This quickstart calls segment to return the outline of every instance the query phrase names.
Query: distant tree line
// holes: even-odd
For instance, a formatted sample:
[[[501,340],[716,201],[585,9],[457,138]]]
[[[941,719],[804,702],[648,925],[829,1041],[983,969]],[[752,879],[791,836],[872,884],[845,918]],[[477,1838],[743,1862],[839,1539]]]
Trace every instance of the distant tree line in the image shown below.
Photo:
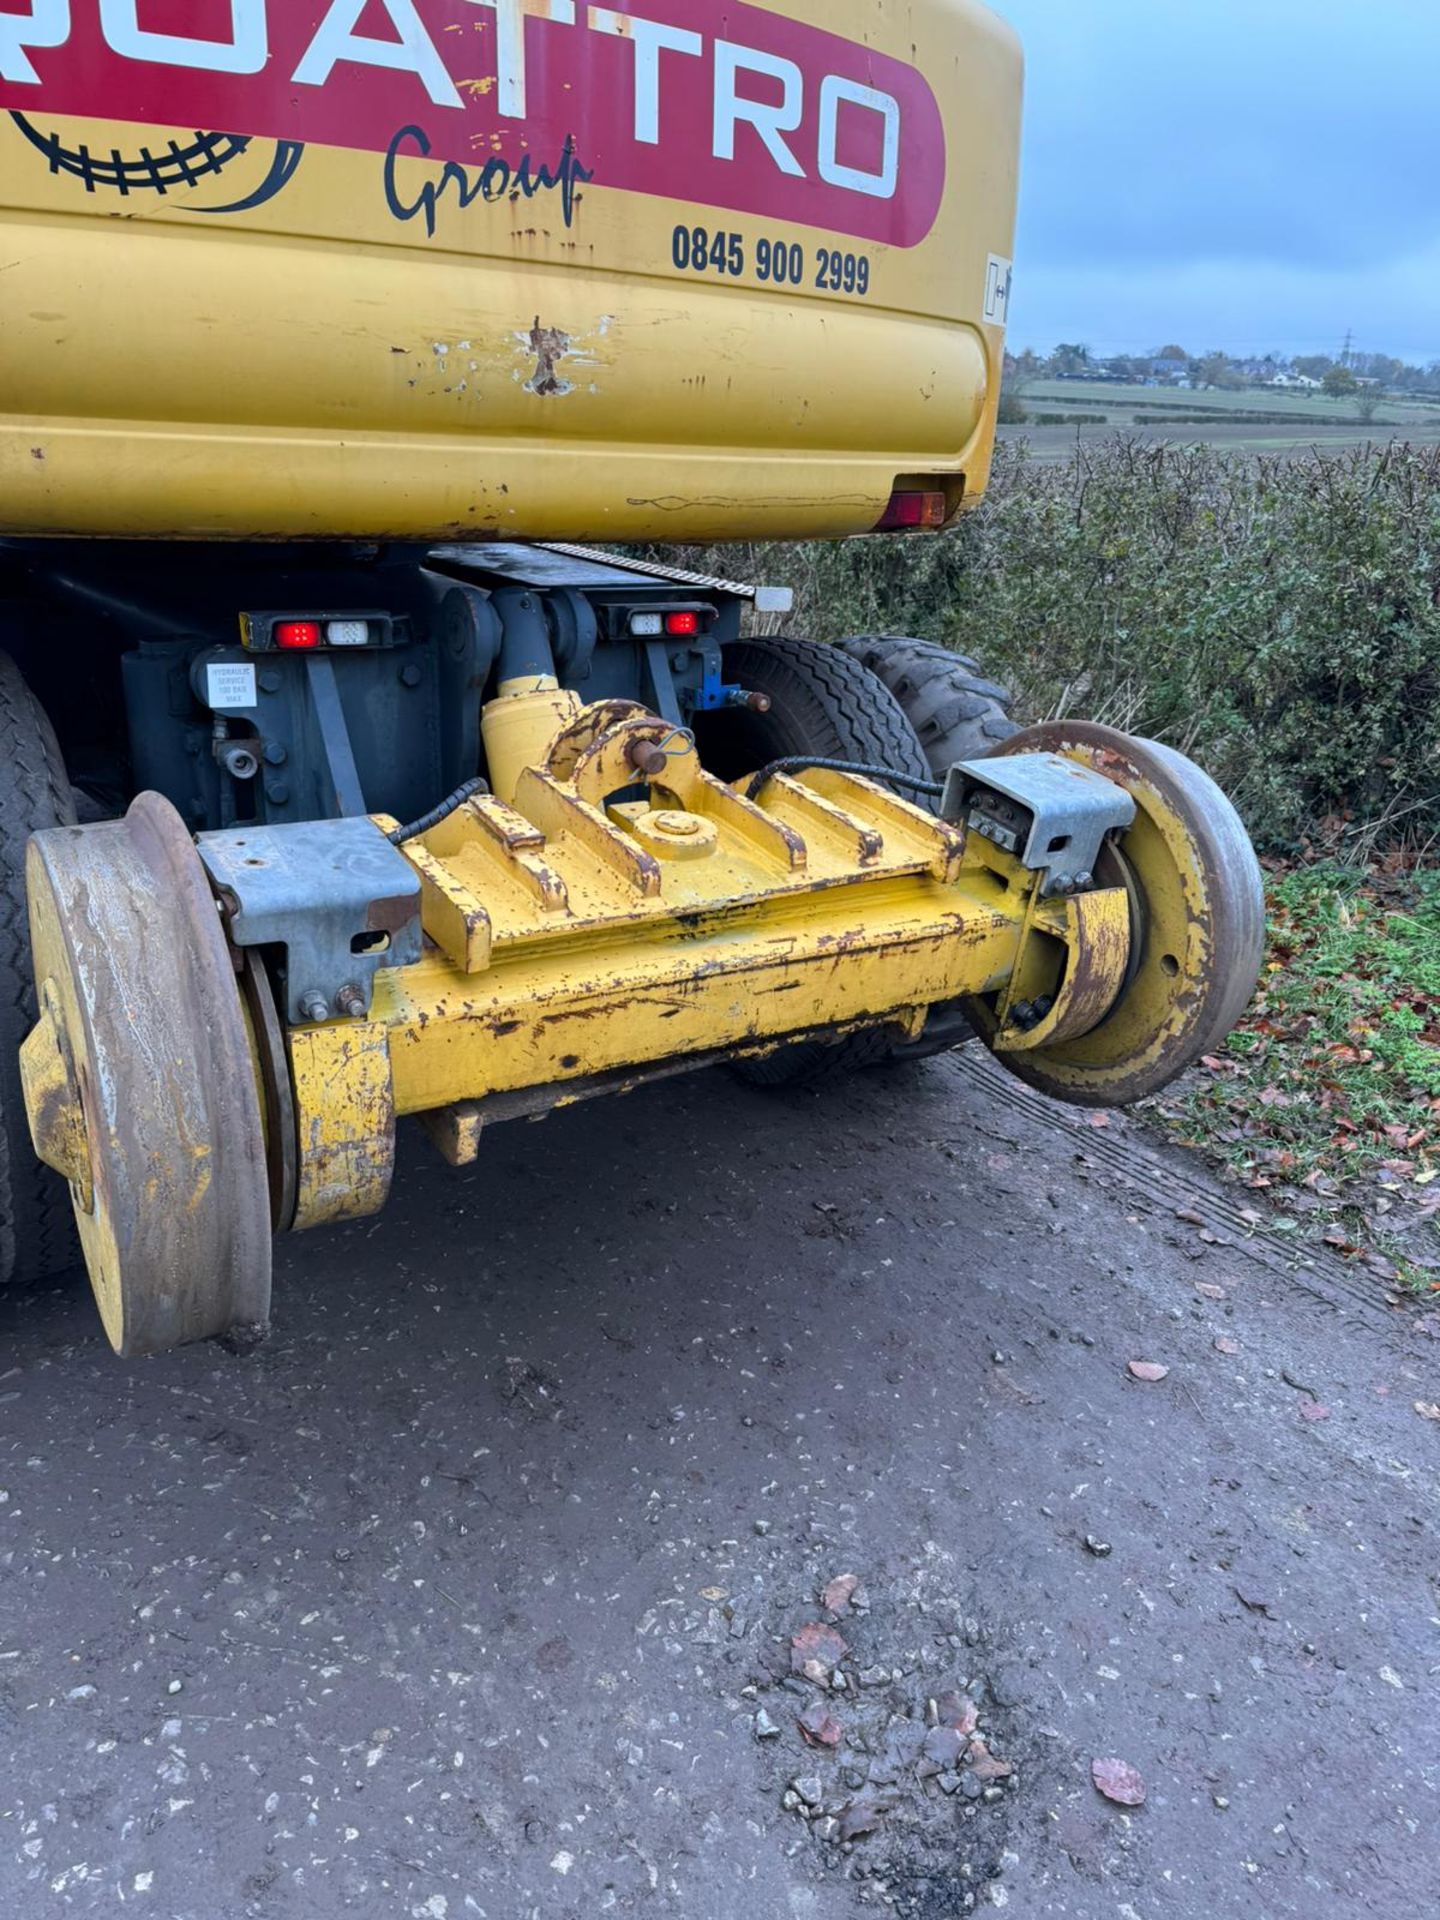
[[[1233,355],[1218,348],[1198,355],[1173,342],[1145,355],[1098,356],[1086,344],[1067,341],[1045,356],[1030,349],[1006,357],[1007,385],[1018,394],[1033,379],[1058,379],[1182,387],[1192,390],[1238,391],[1259,387],[1323,391],[1333,397],[1396,394],[1440,397],[1440,359],[1423,368],[1387,354],[1346,350],[1338,356],[1271,353],[1262,357]]]

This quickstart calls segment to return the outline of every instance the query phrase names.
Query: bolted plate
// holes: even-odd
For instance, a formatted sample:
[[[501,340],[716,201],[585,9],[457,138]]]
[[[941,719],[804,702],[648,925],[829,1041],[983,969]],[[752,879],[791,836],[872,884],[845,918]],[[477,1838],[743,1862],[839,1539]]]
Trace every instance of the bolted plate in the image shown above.
[[[1137,803],[1135,822],[1096,869],[1103,884],[1125,887],[1131,901],[1132,961],[1124,987],[1108,1017],[1082,1037],[1023,1054],[998,1054],[1019,1078],[1068,1103],[1100,1107],[1124,1107],[1156,1093],[1223,1042],[1253,997],[1265,953],[1265,903],[1262,873],[1242,821],[1226,796],[1204,771],[1170,747],[1085,722],[1052,722],[1021,732],[1003,746],[997,757],[1053,752],[1071,758],[1121,786]],[[974,1022],[988,1045],[994,1040],[994,1016],[984,1002],[973,1003]]]
[[[312,1021],[306,1000],[315,993],[326,1003],[326,1017],[343,1008],[342,996],[349,988],[368,1011],[378,970],[412,965],[421,958],[421,882],[413,867],[370,817],[361,816],[278,826],[251,826],[202,834],[197,853],[226,909],[231,940],[237,948],[282,947],[286,955],[282,1019],[293,1025]]]
[[[269,1323],[271,1277],[271,1208],[257,1079],[236,977],[213,896],[192,840],[175,810],[160,796],[145,793],[122,821],[42,832],[29,843],[27,877],[37,985],[69,1075],[71,1112],[56,1111],[53,1071],[47,1111],[31,1104],[31,1126],[43,1157],[66,1158],[86,1262],[107,1335],[122,1356],[154,1354],[203,1338]],[[82,1141],[88,1179],[76,1179],[76,1141]],[[52,1051],[32,1038],[37,1062]]]

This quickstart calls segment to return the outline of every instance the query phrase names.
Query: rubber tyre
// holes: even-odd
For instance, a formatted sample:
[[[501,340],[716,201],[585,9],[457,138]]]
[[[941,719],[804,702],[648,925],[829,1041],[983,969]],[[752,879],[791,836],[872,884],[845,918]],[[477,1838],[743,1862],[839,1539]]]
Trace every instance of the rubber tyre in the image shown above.
[[[978,661],[922,639],[863,636],[840,641],[839,647],[882,681],[902,707],[924,750],[932,776],[943,782],[954,764],[997,754],[1020,730],[1009,713],[1011,695],[1007,689],[985,677]],[[898,1065],[938,1058],[964,1044],[969,1026],[959,1008],[949,1010],[950,1019],[933,1015],[926,1036],[895,1051],[893,1058]]]
[[[882,766],[925,780],[931,776],[925,754],[898,700],[870,670],[840,647],[794,638],[754,638],[726,648],[724,658],[726,680],[770,697],[771,711],[763,715],[740,710],[700,717],[697,736],[705,766],[725,779],[737,779],[778,759],[809,754]],[[736,1063],[735,1071],[750,1084],[772,1088],[813,1086],[888,1061],[896,1047],[893,1030],[878,1028],[856,1033],[834,1045],[806,1041],[759,1060]]]
[[[905,713],[922,746],[932,777],[943,780],[955,763],[993,755],[1020,730],[1009,714],[1011,697],[1008,690],[985,677],[977,661],[932,642],[911,638],[866,637],[841,640],[839,648],[883,682]]]
[[[25,851],[32,832],[76,823],[75,803],[53,728],[10,655],[0,651],[0,1284],[39,1279],[74,1265],[79,1257],[69,1193],[64,1181],[35,1159],[20,1090],[18,1051],[36,1018],[25,880]]]

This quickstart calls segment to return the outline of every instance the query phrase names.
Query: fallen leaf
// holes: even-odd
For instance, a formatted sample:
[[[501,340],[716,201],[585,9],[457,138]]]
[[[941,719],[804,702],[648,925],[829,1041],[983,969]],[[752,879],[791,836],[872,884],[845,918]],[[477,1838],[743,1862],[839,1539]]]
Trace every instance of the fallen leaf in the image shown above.
[[[1238,1585],[1233,1588],[1236,1595],[1247,1609],[1268,1617],[1273,1617],[1270,1601],[1263,1594]]]
[[[1204,1217],[1193,1209],[1177,1209],[1175,1215],[1176,1220],[1203,1228],[1207,1223]]]
[[[1224,1302],[1228,1297],[1228,1292],[1226,1288],[1215,1284],[1197,1282],[1194,1289],[1201,1297],[1214,1302]]]
[[[878,1801],[867,1798],[853,1801],[841,1814],[841,1838],[845,1843],[877,1832],[887,1808]]]
[[[1150,1384],[1159,1384],[1169,1377],[1170,1369],[1166,1366],[1144,1361],[1131,1361],[1128,1367],[1129,1374],[1138,1381]]]
[[[1138,1771],[1123,1761],[1098,1759],[1092,1762],[1092,1779],[1098,1791],[1108,1799],[1121,1806],[1136,1808],[1144,1805],[1147,1797],[1145,1784]]]
[[[821,1603],[825,1610],[833,1614],[840,1614],[846,1611],[861,1582],[857,1576],[847,1574],[838,1577],[830,1582],[821,1595]]]
[[[1420,1416],[1428,1421],[1440,1423],[1440,1404],[1415,1402],[1415,1410]]]
[[[975,1702],[967,1696],[954,1691],[949,1691],[939,1696],[936,1702],[939,1724],[966,1736],[973,1734],[978,1723],[978,1709]]]
[[[791,1640],[791,1667],[793,1672],[815,1678],[809,1670],[812,1666],[820,1668],[827,1675],[839,1664],[849,1650],[842,1636],[831,1627],[817,1623],[811,1623],[802,1628]]]
[[[1239,1342],[1227,1337],[1221,1337],[1216,1340],[1215,1345],[1216,1351],[1223,1355],[1230,1356],[1237,1356],[1243,1351]]]
[[[1302,1403],[1300,1410],[1300,1417],[1308,1423],[1318,1423],[1330,1420],[1332,1416],[1332,1410],[1313,1400]]]
[[[988,1784],[1010,1777],[1014,1771],[1013,1764],[990,1754],[984,1742],[977,1739],[971,1745],[967,1764],[976,1777]]]
[[[797,1725],[807,1744],[821,1749],[833,1749],[839,1746],[843,1735],[843,1725],[828,1709],[824,1702],[817,1702],[798,1720]]]
[[[1111,1124],[1109,1113],[1100,1112],[1089,1115],[1088,1123],[1091,1127],[1100,1130],[1108,1129]]]
[[[942,1772],[952,1771],[958,1766],[967,1746],[967,1738],[955,1729],[942,1725],[932,1729],[927,1736],[922,1750],[923,1760],[926,1766]]]

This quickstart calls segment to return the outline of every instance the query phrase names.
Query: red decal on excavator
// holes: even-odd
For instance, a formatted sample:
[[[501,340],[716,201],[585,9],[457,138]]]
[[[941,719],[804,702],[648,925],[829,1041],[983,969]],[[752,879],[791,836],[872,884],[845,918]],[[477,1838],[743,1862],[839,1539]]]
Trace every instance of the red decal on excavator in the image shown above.
[[[422,218],[433,233],[440,206],[559,185],[569,217],[586,182],[908,247],[927,237],[940,210],[947,170],[943,120],[931,87],[915,66],[819,28],[755,6],[699,0],[621,0],[601,7],[584,0],[0,0],[0,106],[19,115],[32,143],[92,189],[184,185],[193,137],[137,144],[138,160],[58,137],[46,116],[73,116],[287,143],[275,179],[289,179],[295,150],[305,142],[383,154],[383,185],[397,218]]]

